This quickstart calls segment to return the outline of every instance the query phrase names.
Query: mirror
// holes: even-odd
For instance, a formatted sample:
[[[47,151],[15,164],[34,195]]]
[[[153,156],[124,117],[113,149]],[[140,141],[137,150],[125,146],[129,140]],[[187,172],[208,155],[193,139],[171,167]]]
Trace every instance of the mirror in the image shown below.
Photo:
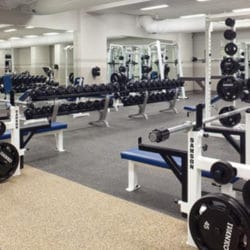
[[[74,72],[73,43],[73,31],[57,30],[36,27],[28,26],[15,26],[5,24],[7,25],[0,25],[0,33],[2,40],[0,40],[0,75],[7,73],[12,73],[19,74],[26,71],[30,72],[31,75],[44,75],[48,77],[48,71],[44,71],[43,67],[48,67],[50,70],[50,77],[52,77],[61,84],[69,84],[69,74]]]
[[[120,38],[109,38],[107,42],[107,82],[117,81],[118,77],[123,77],[125,82],[126,79],[130,80],[132,79],[136,80],[147,79],[164,79],[168,78],[172,79],[182,75],[182,71],[180,61],[180,55],[177,43],[173,41],[159,40],[130,37],[124,37]]]

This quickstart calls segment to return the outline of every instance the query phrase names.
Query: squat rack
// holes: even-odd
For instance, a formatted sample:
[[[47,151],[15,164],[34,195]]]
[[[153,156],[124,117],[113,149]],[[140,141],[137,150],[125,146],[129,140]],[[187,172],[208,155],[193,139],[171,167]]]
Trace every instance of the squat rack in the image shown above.
[[[214,31],[214,27],[215,23],[217,23],[224,22],[226,18],[230,17],[232,18],[239,19],[243,19],[250,18],[250,11],[245,11],[247,12],[233,13],[226,13],[214,15],[210,15],[206,16],[206,25],[205,38],[206,58],[205,62],[206,60],[205,68],[206,66],[205,85],[205,119],[211,117],[212,113],[211,109],[212,107],[210,101],[212,96],[211,94],[212,88],[211,90],[212,80],[212,74],[211,70],[212,66],[212,32]]]

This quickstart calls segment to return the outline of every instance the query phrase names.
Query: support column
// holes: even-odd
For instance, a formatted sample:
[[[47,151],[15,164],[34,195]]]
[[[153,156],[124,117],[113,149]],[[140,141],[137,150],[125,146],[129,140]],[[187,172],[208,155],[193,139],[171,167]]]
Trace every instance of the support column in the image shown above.
[[[89,15],[79,10],[78,14],[77,31],[76,29],[74,40],[74,70],[75,76],[80,76],[85,78],[85,83],[89,83],[87,84],[106,82],[106,63],[107,49],[106,42],[107,44],[106,28],[100,16]],[[101,76],[94,79],[91,73],[91,69],[96,66],[101,67]]]

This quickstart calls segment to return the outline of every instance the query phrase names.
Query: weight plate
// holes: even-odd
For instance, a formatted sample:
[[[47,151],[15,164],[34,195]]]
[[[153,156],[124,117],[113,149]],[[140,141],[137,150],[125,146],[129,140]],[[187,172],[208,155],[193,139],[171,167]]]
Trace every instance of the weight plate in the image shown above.
[[[6,129],[6,126],[4,122],[2,121],[0,121],[0,136],[1,136],[5,133]]]
[[[217,162],[213,164],[210,171],[213,178],[217,183],[224,185],[230,183],[236,175],[236,171],[232,166],[230,163],[226,162]]]
[[[228,117],[219,119],[220,122],[223,126],[228,127],[233,127],[239,124],[241,120],[241,114],[239,113]],[[222,114],[235,110],[235,107],[231,106],[226,106],[228,107],[224,107],[220,110],[219,114]]]
[[[236,38],[237,34],[234,30],[230,29],[227,29],[224,33],[224,38],[227,40],[234,40]]]
[[[232,75],[236,73],[239,69],[240,66],[238,62],[236,62],[233,58],[229,57],[225,58],[224,57],[223,62],[222,60],[220,67],[221,65],[221,70],[223,75]]]
[[[15,146],[9,143],[3,142],[4,143],[0,143],[0,183],[6,180],[12,176],[15,172],[18,166],[19,162],[19,155],[17,150]]]
[[[242,194],[244,202],[249,208],[250,206],[250,180],[248,180],[244,185],[243,187]]]
[[[120,78],[119,74],[115,73],[114,72],[111,76],[111,83],[120,82]]]
[[[226,26],[233,27],[234,27],[235,23],[235,19],[233,19],[229,17],[229,19],[228,17],[225,21]]]
[[[217,92],[218,94],[223,100],[228,101],[233,101],[239,98],[241,94],[243,89],[243,85],[242,81],[238,80],[238,81],[233,77],[231,76],[227,76],[229,77],[225,77],[220,80],[217,85]]]
[[[250,250],[250,224],[249,215],[245,207],[232,197],[222,194],[211,194],[203,197],[194,204],[191,210],[189,218],[189,226],[192,237],[199,249],[216,250],[220,250],[224,249],[231,250]]]
[[[237,45],[232,42],[228,43],[225,47],[225,53],[230,56],[233,56],[237,53],[238,49]]]

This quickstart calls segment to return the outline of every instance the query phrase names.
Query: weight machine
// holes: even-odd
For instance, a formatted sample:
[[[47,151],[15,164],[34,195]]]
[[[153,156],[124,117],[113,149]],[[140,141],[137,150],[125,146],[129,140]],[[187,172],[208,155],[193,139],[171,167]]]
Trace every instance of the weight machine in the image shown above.
[[[228,14],[208,16],[206,21],[207,27],[206,37],[207,37],[206,83],[208,90],[206,88],[206,107],[205,117],[203,120],[203,112],[204,104],[199,104],[196,108],[196,122],[189,121],[175,127],[164,129],[155,129],[149,135],[150,141],[159,143],[166,140],[173,134],[180,131],[188,131],[188,150],[184,151],[142,144],[140,138],[139,143],[139,149],[152,152],[159,153],[182,184],[182,200],[178,202],[181,212],[187,215],[188,221],[187,225],[188,229],[187,245],[196,246],[200,249],[228,249],[226,250],[250,249],[250,198],[249,194],[250,190],[250,106],[237,109],[233,108],[229,111],[215,116],[211,116],[210,104],[211,96],[211,32],[212,27],[211,23],[215,21],[222,21],[226,18],[226,23],[235,21],[230,17],[243,17],[242,14]],[[203,146],[202,141],[203,137],[207,137],[209,133],[216,133],[222,135],[229,143],[240,155],[240,162],[222,161],[223,160],[203,156],[203,152],[208,148]],[[219,82],[217,89],[225,100],[228,101],[234,100],[241,92],[232,93],[227,88],[237,86],[236,79],[230,76],[230,82]],[[217,127],[211,126],[212,122],[220,120],[222,124],[226,120],[231,121],[232,117],[238,116],[241,112],[245,112],[245,124],[244,128],[238,127]],[[202,196],[202,176],[204,173],[214,180],[220,189],[219,193]],[[246,181],[242,190],[237,190],[242,192],[244,204],[236,200],[236,194],[233,185],[239,179]],[[177,155],[181,160],[181,166],[174,160]],[[245,13],[243,16],[249,16],[250,13]],[[234,138],[239,136],[239,142]]]
[[[178,126],[165,129],[160,129],[153,130],[149,135],[150,142],[161,142],[167,140],[171,135],[180,131],[188,131],[188,148],[187,152],[183,151],[142,144],[139,140],[139,149],[147,151],[160,153],[164,160],[169,163],[173,172],[181,182],[183,191],[182,200],[178,202],[182,214],[186,214],[188,218],[188,239],[187,244],[193,246],[197,246],[201,249],[227,249],[231,250],[238,249],[249,249],[250,245],[250,229],[249,212],[247,208],[249,193],[243,192],[245,204],[244,206],[235,199],[236,194],[233,188],[233,183],[240,178],[248,182],[250,178],[250,106],[245,107],[223,114],[211,117],[203,120],[203,109],[202,105],[197,105],[196,122],[187,122]],[[227,137],[234,135],[240,136],[241,141],[240,145],[236,146],[235,141],[231,140],[231,145],[236,148],[241,157],[241,162],[224,162],[220,160],[203,156],[202,138],[211,130],[214,132],[219,133]],[[216,129],[208,125],[213,121],[226,118],[234,115],[245,111],[246,119],[246,130],[237,129],[220,128]],[[220,194],[211,194],[202,197],[202,176],[203,172],[208,172],[220,188]],[[242,236],[234,232],[231,234],[232,242],[228,248],[223,248],[224,240],[227,228],[227,220],[238,230],[242,230]],[[213,220],[213,215],[216,216],[219,211],[223,211],[221,215],[223,218],[221,224]],[[182,167],[176,165],[174,157],[181,157]],[[240,246],[245,244],[245,248],[240,248]],[[213,234],[214,241],[210,240]],[[244,216],[239,212],[244,211]],[[224,203],[225,209],[220,203]],[[248,188],[249,182],[245,187]],[[217,235],[216,233],[216,227],[218,230]],[[230,214],[227,213],[229,209]]]

